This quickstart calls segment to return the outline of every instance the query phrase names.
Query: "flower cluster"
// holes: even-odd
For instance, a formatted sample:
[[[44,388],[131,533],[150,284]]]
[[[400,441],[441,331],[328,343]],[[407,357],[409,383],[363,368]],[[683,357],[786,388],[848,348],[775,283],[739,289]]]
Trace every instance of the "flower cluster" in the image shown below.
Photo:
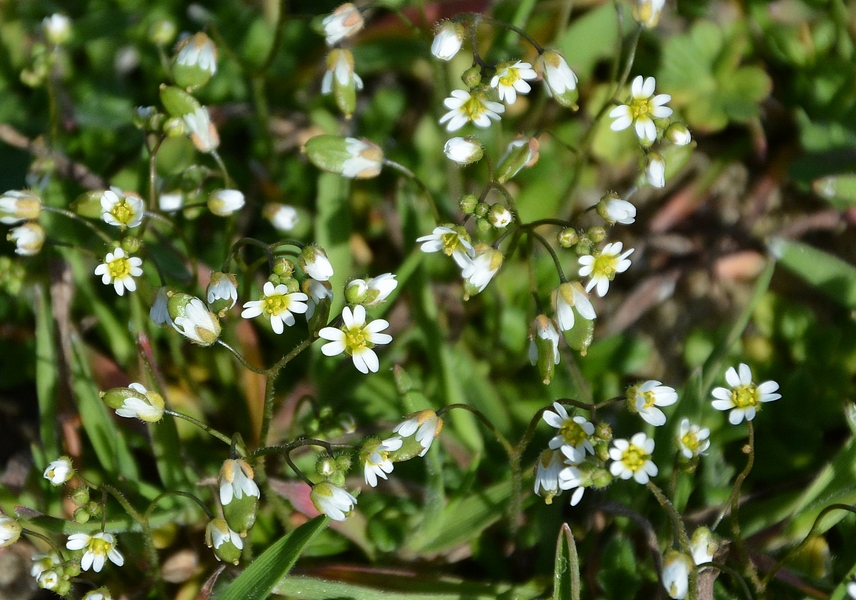
[[[9,190],[0,197],[0,223],[8,225],[19,225],[10,230],[7,239],[16,245],[15,252],[22,256],[33,256],[39,253],[44,245],[45,237],[45,231],[38,221],[43,207],[41,199],[32,192],[27,191]]]

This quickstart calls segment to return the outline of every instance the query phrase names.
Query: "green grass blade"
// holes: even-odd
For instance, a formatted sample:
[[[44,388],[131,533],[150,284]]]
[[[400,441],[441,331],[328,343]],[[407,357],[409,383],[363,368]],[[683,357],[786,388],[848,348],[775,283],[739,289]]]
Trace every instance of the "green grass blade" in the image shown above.
[[[56,426],[58,373],[57,368],[58,361],[54,339],[53,318],[47,292],[43,285],[36,285],[34,289],[36,328],[36,385],[39,408],[39,421],[40,437],[45,457],[49,460],[53,460],[59,456],[60,452]]]
[[[287,575],[305,548],[317,534],[327,526],[329,519],[324,516],[320,516],[302,525],[273,544],[260,556],[236,579],[228,587],[224,592],[216,596],[217,600],[266,600],[280,580]]]
[[[843,306],[851,309],[856,308],[856,267],[839,258],[804,243],[779,238],[773,241],[770,245],[771,252],[779,257],[780,264],[812,286]]]
[[[580,583],[579,560],[573,535],[569,526],[565,523],[561,527],[557,542],[554,572],[554,587],[553,600],[580,600]]]
[[[290,576],[283,579],[274,590],[274,594],[279,594],[304,600],[327,600],[332,599],[365,600],[522,600],[534,598],[539,595],[538,590],[526,588],[513,587],[507,584],[484,584],[466,581],[428,581],[408,576],[397,576],[386,571],[376,575],[376,580],[383,581],[385,586],[393,589],[380,589],[363,585],[302,576]]]

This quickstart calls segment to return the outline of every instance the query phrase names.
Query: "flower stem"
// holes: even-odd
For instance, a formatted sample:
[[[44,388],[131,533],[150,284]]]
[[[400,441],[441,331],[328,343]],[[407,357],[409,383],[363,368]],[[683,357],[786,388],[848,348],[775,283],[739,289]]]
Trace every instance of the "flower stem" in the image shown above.
[[[216,430],[199,420],[187,415],[169,409],[165,409],[164,414],[185,420],[195,425],[226,444],[231,445],[232,442],[230,438],[224,434]]]
[[[225,348],[231,352],[245,368],[257,374],[266,375],[267,371],[263,369],[255,367],[248,362],[238,351],[233,348],[228,344],[221,339],[217,339],[217,343]]]
[[[109,236],[99,229],[92,223],[73,212],[69,210],[48,205],[42,203],[42,210],[59,214],[79,222],[86,226],[102,239],[108,245],[114,241]]]
[[[22,528],[20,533],[30,536],[35,537],[44,541],[50,546],[52,550],[56,552],[60,558],[60,560],[64,562],[65,560],[60,547],[55,544],[50,538],[38,532],[30,530],[26,528]]]

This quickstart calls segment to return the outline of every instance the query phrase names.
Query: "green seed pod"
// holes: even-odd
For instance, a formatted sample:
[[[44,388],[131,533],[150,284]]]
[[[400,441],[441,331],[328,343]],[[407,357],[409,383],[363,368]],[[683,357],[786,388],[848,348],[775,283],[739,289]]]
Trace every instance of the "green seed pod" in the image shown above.
[[[192,96],[187,92],[179,87],[162,84],[160,87],[160,99],[170,116],[180,118],[186,115],[195,113],[202,105]]]

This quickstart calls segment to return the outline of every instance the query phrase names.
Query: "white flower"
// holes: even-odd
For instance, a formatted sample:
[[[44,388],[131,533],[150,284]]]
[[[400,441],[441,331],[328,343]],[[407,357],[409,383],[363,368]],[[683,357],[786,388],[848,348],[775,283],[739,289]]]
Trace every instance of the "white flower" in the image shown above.
[[[343,324],[341,328],[327,327],[320,330],[318,334],[320,338],[326,339],[330,342],[323,345],[321,351],[326,356],[336,356],[343,352],[351,356],[355,366],[361,373],[377,372],[379,368],[379,362],[377,356],[372,348],[376,345],[385,345],[392,341],[391,335],[380,333],[390,325],[386,320],[376,319],[367,323],[365,307],[358,305],[352,309],[348,307],[343,308],[342,315]]]
[[[124,558],[116,549],[115,537],[111,533],[99,532],[93,535],[78,533],[70,535],[66,545],[69,550],[85,550],[80,565],[82,570],[86,571],[91,568],[96,572],[100,572],[108,558],[117,566],[121,567],[124,563]]]
[[[403,443],[400,437],[396,436],[382,441],[376,439],[368,442],[364,445],[360,452],[361,461],[363,465],[365,483],[375,488],[378,482],[377,478],[387,479],[387,474],[392,472],[394,467],[392,462],[389,458],[389,452],[393,452],[400,449]]]
[[[202,346],[210,346],[219,338],[221,327],[217,318],[199,298],[191,297],[184,306],[183,314],[177,314],[171,318],[173,328],[192,342]]]
[[[526,94],[532,89],[526,80],[532,80],[537,79],[537,74],[530,63],[519,61],[512,63],[503,63],[497,66],[496,73],[490,81],[490,86],[498,90],[499,99],[510,105],[515,103],[517,98],[517,93]]]
[[[82,600],[113,600],[111,595],[104,589],[102,588],[98,590],[94,590],[89,592],[83,596]]]
[[[353,55],[349,50],[337,49],[331,51],[328,55],[326,62],[327,69],[322,78],[321,93],[325,95],[333,93],[334,89],[334,83],[341,87],[347,87],[353,84],[355,90],[363,90],[363,84],[362,79],[354,72],[354,60]]]
[[[69,40],[71,33],[71,21],[66,15],[55,13],[50,16],[43,19],[42,23],[45,36],[48,42],[55,45],[61,45]]]
[[[131,292],[136,291],[136,283],[133,277],[140,277],[143,273],[141,268],[142,260],[137,257],[126,256],[123,248],[116,248],[113,252],[106,255],[103,263],[95,267],[94,274],[102,276],[102,283],[106,285],[112,284],[117,294],[123,296],[125,289]]]
[[[651,459],[655,444],[653,439],[648,438],[645,434],[640,432],[634,435],[629,442],[625,439],[613,439],[613,446],[609,451],[609,457],[614,461],[610,466],[610,471],[613,476],[623,479],[628,479],[632,478],[640,484],[646,484],[650,478],[657,475],[658,469]]]
[[[647,165],[646,168],[645,175],[648,181],[653,187],[662,188],[665,186],[665,161],[659,154],[653,153],[649,153],[646,158]]]
[[[481,293],[501,267],[503,262],[503,254],[496,249],[486,245],[481,245],[475,248],[475,257],[471,259],[467,258],[468,262],[462,267],[462,275],[465,285],[465,300],[473,295]]]
[[[435,437],[439,435],[443,427],[443,421],[434,410],[426,409],[410,415],[407,419],[395,427],[392,431],[403,438],[407,438],[415,434],[416,441],[420,443],[422,450],[419,454],[420,457],[425,455],[430,448]]]
[[[479,90],[469,92],[462,90],[453,90],[450,97],[444,100],[444,105],[450,110],[439,120],[440,124],[447,123],[447,131],[452,132],[461,128],[468,122],[473,122],[477,127],[486,128],[490,126],[491,120],[500,120],[500,114],[504,113],[505,107],[500,103],[487,100],[484,92]]]
[[[41,211],[41,201],[39,197],[29,192],[25,191],[10,190],[4,193],[0,198],[0,223],[11,225],[18,223],[25,220],[33,220],[38,219]]]
[[[540,455],[536,465],[536,470],[534,488],[534,493],[544,498],[546,504],[551,504],[554,497],[560,493],[559,480],[559,474],[563,467],[562,458],[560,453],[552,449],[546,449]]]
[[[592,255],[585,255],[578,258],[581,267],[579,273],[580,277],[591,277],[584,290],[589,293],[594,287],[599,297],[604,297],[608,291],[610,282],[616,274],[626,271],[632,263],[627,257],[634,252],[634,249],[629,249],[622,254],[623,243],[619,242],[607,244],[602,251]]]
[[[673,551],[666,554],[663,565],[662,576],[663,585],[671,599],[682,600],[687,596],[689,586],[689,573],[693,566],[690,558],[682,553]]]
[[[150,310],[150,318],[156,325],[161,326],[165,324],[171,324],[172,320],[169,314],[168,307],[169,295],[166,287],[159,287],[155,299]]]
[[[106,223],[123,229],[127,227],[133,228],[139,226],[142,222],[145,210],[144,203],[141,197],[131,192],[125,192],[115,187],[104,191],[100,200],[102,220]]]
[[[653,28],[658,24],[661,13],[665,5],[665,0],[637,0],[633,10],[633,16],[636,21],[648,28]]]
[[[542,75],[547,87],[548,94],[554,97],[558,97],[568,92],[576,89],[578,80],[562,54],[555,50],[547,50],[541,55],[542,59],[543,70]]]
[[[555,310],[557,323],[561,331],[568,331],[573,328],[575,321],[575,309],[585,320],[593,320],[597,317],[592,304],[579,282],[565,282],[555,289],[552,295],[553,305]]]
[[[678,146],[685,146],[692,142],[692,136],[687,127],[681,123],[672,123],[668,128],[666,132],[667,138],[674,144]]]
[[[364,25],[364,20],[360,12],[353,3],[348,2],[340,6],[329,15],[322,20],[322,25],[327,45],[332,47],[343,39],[352,36],[362,29]]]
[[[752,381],[752,374],[748,365],[741,363],[737,369],[730,367],[725,374],[726,381],[731,388],[717,387],[711,392],[715,399],[712,403],[713,408],[723,411],[729,411],[729,422],[735,426],[744,420],[749,421],[753,420],[756,413],[761,408],[761,404],[781,399],[781,394],[776,393],[780,385],[774,381],[766,381],[756,386]]]
[[[672,113],[672,109],[664,105],[671,100],[671,96],[667,94],[653,95],[656,83],[653,77],[644,78],[638,75],[631,84],[631,97],[626,105],[621,105],[612,109],[609,116],[615,119],[611,125],[611,129],[615,131],[623,130],[633,125],[638,137],[643,144],[649,145],[657,139],[657,128],[653,119],[660,119],[669,117]]]
[[[380,173],[383,162],[383,152],[380,147],[366,140],[348,137],[350,138],[345,138],[348,157],[342,162],[342,176],[350,178],[371,178],[376,176]]]
[[[678,398],[677,392],[671,387],[662,385],[659,381],[649,380],[639,384],[635,385],[628,389],[627,394],[628,406],[632,412],[638,412],[642,419],[651,425],[658,426],[665,424],[666,420],[665,414],[657,407],[664,406],[669,406],[677,402]]]
[[[694,564],[698,566],[712,561],[719,545],[717,540],[708,527],[701,526],[697,528],[693,533],[691,540],[691,547]]]
[[[846,587],[846,591],[849,596],[853,599],[856,599],[856,581],[851,581],[847,583]]]
[[[241,459],[227,459],[222,466],[219,475],[219,495],[222,506],[226,506],[232,501],[233,497],[240,500],[245,495],[260,498],[260,491],[257,485],[254,481],[254,471],[247,462]]]
[[[301,269],[310,277],[318,281],[327,281],[333,276],[334,272],[333,268],[325,252],[322,248],[312,245],[307,245],[300,253],[298,260]]]
[[[38,584],[40,588],[48,590],[54,590],[59,586],[60,582],[59,574],[54,570],[46,570],[38,575]]]
[[[431,234],[417,238],[416,243],[422,243],[421,250],[427,253],[431,253],[441,251],[455,260],[459,267],[464,268],[469,264],[471,258],[475,256],[474,250],[467,233],[463,228],[446,225],[435,227]]]
[[[542,346],[548,349],[546,351],[548,359],[554,364],[558,364],[560,360],[560,356],[558,346],[560,335],[555,325],[552,320],[543,315],[540,315],[534,320],[532,332],[530,336],[529,356],[531,364],[535,365],[538,361],[539,357],[539,345],[538,340],[545,342]]]
[[[347,285],[345,291],[346,300],[350,303],[355,304],[360,304],[367,308],[373,308],[379,306],[385,302],[390,295],[398,287],[398,282],[395,275],[391,273],[386,273],[367,280],[359,279],[351,280]]]
[[[218,216],[224,217],[229,216],[242,208],[245,204],[245,199],[243,193],[238,190],[230,189],[220,189],[212,192],[208,197],[207,206],[212,213]]]
[[[175,61],[177,64],[190,67],[197,67],[207,72],[211,77],[217,72],[217,50],[215,45],[206,34],[199,32],[179,42],[180,47],[176,56]]]
[[[49,464],[44,472],[44,478],[48,480],[54,485],[61,485],[70,480],[74,473],[74,470],[70,458],[63,456],[58,459],[53,461]]]
[[[19,523],[14,519],[8,516],[0,514],[0,548],[9,546],[16,542],[20,537],[22,529]]]
[[[158,196],[158,202],[160,210],[164,212],[174,212],[180,210],[184,204],[184,197],[180,191],[175,191],[173,192],[163,193]]]
[[[217,148],[220,142],[218,133],[214,125],[211,121],[207,108],[203,106],[199,106],[193,113],[184,114],[183,118],[191,139],[197,149],[201,152],[208,153]]]
[[[32,556],[33,565],[31,567],[31,576],[37,580],[43,572],[47,571],[63,563],[56,551],[50,551],[46,553],[37,553]]]
[[[213,549],[216,557],[218,561],[227,561],[237,565],[243,548],[243,541],[239,533],[231,529],[224,519],[214,518],[207,525],[205,531],[205,542],[208,547]]]
[[[45,239],[45,230],[36,222],[31,221],[14,228],[7,234],[7,240],[16,243],[16,254],[24,256],[33,256],[39,253],[43,246]]]
[[[570,503],[571,506],[576,506],[582,499],[589,476],[576,466],[570,455],[572,451],[571,446],[565,445],[560,448],[562,452],[566,457],[566,462],[568,465],[559,472],[559,485],[562,490],[574,490],[571,496]]]
[[[444,152],[447,158],[460,165],[463,166],[476,162],[483,157],[483,149],[481,144],[477,139],[470,137],[453,137],[446,142],[444,146]]]
[[[685,418],[680,423],[677,441],[681,454],[688,460],[701,455],[709,448],[710,444],[709,438],[710,430],[690,423],[689,419]]]
[[[464,32],[463,27],[459,24],[447,20],[438,25],[435,29],[435,36],[432,42],[431,49],[431,54],[440,60],[449,61],[459,52],[463,44]]]
[[[557,435],[549,441],[549,446],[552,449],[568,448],[562,451],[572,463],[578,463],[585,459],[587,453],[594,454],[594,448],[590,440],[595,431],[594,425],[581,416],[571,417],[564,406],[558,402],[553,402],[553,411],[549,410],[544,411],[542,418],[550,426],[558,429]]]
[[[297,210],[293,206],[277,203],[267,203],[262,211],[264,215],[277,230],[285,232],[291,231],[297,224],[299,219]]]
[[[128,418],[136,418],[148,422],[157,422],[162,418],[164,411],[164,402],[162,397],[158,393],[148,391],[144,386],[139,383],[130,383],[128,388],[146,397],[146,401],[132,396],[125,397],[121,407],[114,410],[118,416]]]
[[[267,281],[263,288],[263,296],[261,300],[245,302],[243,306],[242,317],[248,319],[263,315],[271,320],[271,325],[275,333],[280,334],[284,332],[284,325],[293,326],[295,322],[293,313],[302,314],[307,312],[308,308],[306,303],[308,296],[301,292],[294,292],[290,293],[285,285],[281,284],[274,286],[273,282]]]
[[[344,521],[352,511],[357,503],[357,499],[346,490],[327,481],[322,481],[314,485],[310,493],[310,498],[317,509],[331,519],[337,521]]]
[[[333,293],[329,282],[322,282],[308,277],[303,283],[303,290],[307,295],[307,310],[305,314],[307,321],[313,317],[316,307],[323,301],[333,299]]]
[[[216,311],[222,314],[231,309],[236,304],[238,295],[236,275],[230,273],[214,272],[211,276],[207,290],[207,303],[214,311],[213,304],[219,303]]]
[[[611,224],[617,223],[629,225],[635,222],[636,212],[636,207],[631,203],[625,200],[620,199],[616,194],[610,194],[601,199],[597,206],[597,212],[604,220]]]

